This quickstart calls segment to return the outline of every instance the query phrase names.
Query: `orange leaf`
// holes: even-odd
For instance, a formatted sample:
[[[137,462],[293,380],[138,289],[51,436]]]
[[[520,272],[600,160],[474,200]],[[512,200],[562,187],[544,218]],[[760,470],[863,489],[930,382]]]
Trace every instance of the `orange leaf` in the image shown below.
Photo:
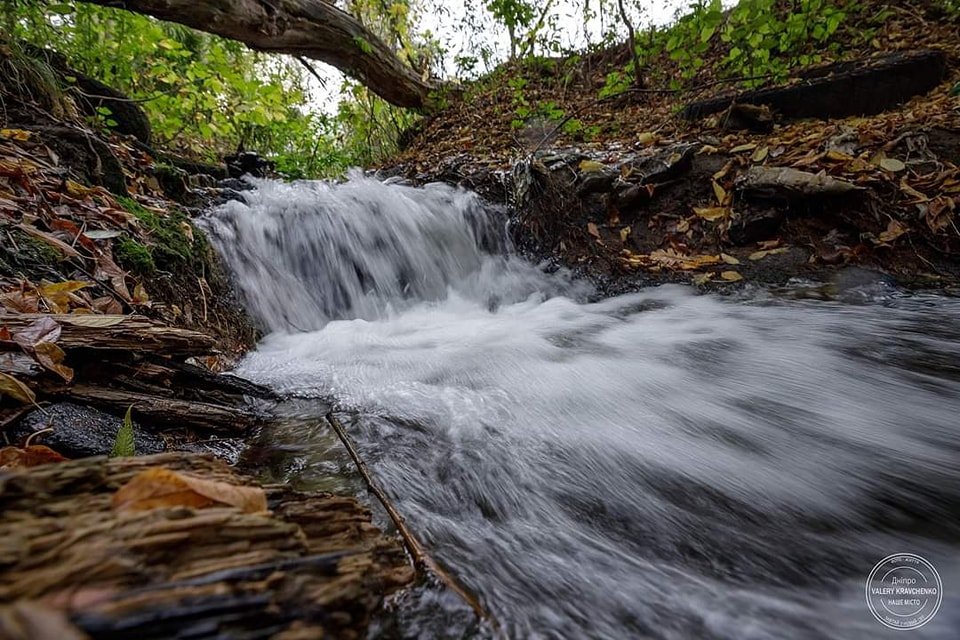
[[[61,462],[67,460],[64,456],[44,445],[31,445],[25,448],[7,447],[0,449],[0,469],[24,468],[37,466],[45,464]]]
[[[181,506],[197,508],[206,508],[218,506],[234,506],[247,514],[267,511],[267,505],[264,491],[257,487],[238,486],[222,482],[203,479],[183,474],[165,468],[155,467],[141,472],[129,481],[115,493],[112,499],[112,507],[119,511],[138,511]]]

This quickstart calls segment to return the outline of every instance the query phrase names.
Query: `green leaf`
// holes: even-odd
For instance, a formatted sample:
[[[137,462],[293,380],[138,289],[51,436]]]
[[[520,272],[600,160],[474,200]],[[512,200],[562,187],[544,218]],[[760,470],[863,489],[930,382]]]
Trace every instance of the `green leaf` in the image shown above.
[[[72,13],[75,11],[75,7],[71,4],[67,3],[54,3],[56,4],[51,4],[46,7],[46,10],[51,13],[59,15],[67,15]]]
[[[123,423],[119,430],[114,444],[110,454],[110,458],[117,457],[130,457],[136,454],[135,449],[134,432],[132,418],[132,404],[126,412]]]

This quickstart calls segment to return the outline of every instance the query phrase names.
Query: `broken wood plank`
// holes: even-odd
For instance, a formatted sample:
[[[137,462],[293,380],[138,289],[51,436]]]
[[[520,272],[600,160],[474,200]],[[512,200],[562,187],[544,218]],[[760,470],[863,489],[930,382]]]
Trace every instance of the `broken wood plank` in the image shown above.
[[[37,320],[46,317],[61,325],[61,333],[56,344],[65,350],[86,349],[102,351],[117,351],[146,352],[169,356],[187,356],[208,354],[214,350],[215,340],[210,336],[196,331],[163,325],[143,316],[56,314],[0,314],[0,324],[14,333],[25,328]]]

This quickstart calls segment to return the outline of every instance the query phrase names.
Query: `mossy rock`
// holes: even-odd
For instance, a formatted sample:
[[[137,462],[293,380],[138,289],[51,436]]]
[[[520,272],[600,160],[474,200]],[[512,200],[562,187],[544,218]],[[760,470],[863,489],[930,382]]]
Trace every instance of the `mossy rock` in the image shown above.
[[[147,274],[156,269],[171,271],[188,266],[193,263],[196,257],[196,241],[199,231],[193,230],[194,240],[186,234],[184,225],[190,225],[189,218],[181,211],[172,209],[164,215],[148,210],[131,198],[118,196],[117,201],[129,212],[137,218],[145,232],[145,244],[129,238],[120,239],[116,246],[121,264],[142,274]]]
[[[121,236],[117,241],[114,247],[114,253],[116,258],[120,265],[129,270],[142,275],[149,275],[156,271],[156,265],[151,251],[147,246],[127,236]]]

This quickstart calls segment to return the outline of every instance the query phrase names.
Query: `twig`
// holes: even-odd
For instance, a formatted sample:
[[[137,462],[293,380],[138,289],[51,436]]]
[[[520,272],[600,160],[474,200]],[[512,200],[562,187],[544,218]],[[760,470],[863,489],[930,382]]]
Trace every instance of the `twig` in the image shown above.
[[[323,88],[326,89],[326,79],[322,77],[310,63],[302,56],[295,56],[295,59],[303,65],[318,81]]]
[[[369,489],[379,500],[397,528],[411,556],[418,572],[433,574],[470,606],[480,619],[488,622],[495,628],[499,628],[497,621],[483,606],[475,595],[471,594],[429,556],[416,538],[407,527],[404,520],[385,493],[373,478],[364,462],[360,457],[340,422],[331,411],[326,417],[348,452]]]
[[[640,68],[640,61],[636,49],[636,37],[634,27],[626,11],[622,0],[618,0],[618,10],[621,18],[627,28],[628,36],[628,42],[634,67],[634,75],[633,82],[635,88],[642,89],[643,83]]]

